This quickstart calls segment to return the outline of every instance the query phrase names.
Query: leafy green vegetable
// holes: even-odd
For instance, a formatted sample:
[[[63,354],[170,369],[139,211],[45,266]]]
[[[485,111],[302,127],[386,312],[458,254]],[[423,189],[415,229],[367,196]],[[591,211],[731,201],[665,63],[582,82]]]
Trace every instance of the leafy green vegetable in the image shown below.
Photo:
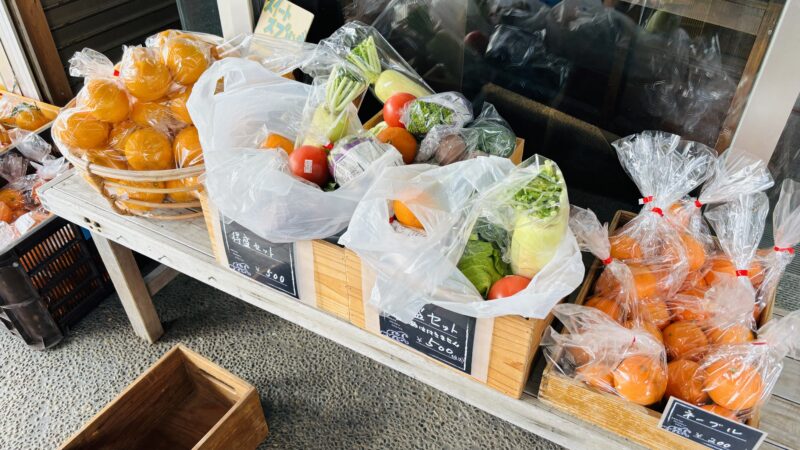
[[[484,298],[493,284],[506,275],[510,274],[508,264],[503,261],[500,248],[494,243],[481,240],[477,234],[473,234],[468,241],[463,254],[457,266],[460,271],[465,275],[481,294]]]
[[[477,135],[478,145],[478,149],[483,152],[492,155],[502,157],[509,157],[513,152],[516,145],[516,136],[511,130],[504,126],[490,121],[479,121],[480,119],[472,123],[468,129],[474,130]]]
[[[405,129],[417,137],[426,135],[435,125],[451,125],[453,122],[453,118],[455,111],[437,103],[429,102],[422,100],[415,100],[410,103],[409,110],[409,119]]]
[[[366,90],[367,86],[359,75],[341,65],[337,65],[332,70],[326,87],[325,98],[325,106],[329,112],[335,114],[344,110],[354,100]]]
[[[532,278],[552,259],[566,232],[569,215],[567,193],[562,174],[555,164],[547,159],[534,178],[523,187],[513,194],[514,206],[518,213],[514,222],[510,248],[510,262],[514,274]]]
[[[351,50],[347,57],[347,59],[362,71],[366,76],[370,84],[374,84],[378,77],[381,71],[381,63],[373,37],[369,36]]]

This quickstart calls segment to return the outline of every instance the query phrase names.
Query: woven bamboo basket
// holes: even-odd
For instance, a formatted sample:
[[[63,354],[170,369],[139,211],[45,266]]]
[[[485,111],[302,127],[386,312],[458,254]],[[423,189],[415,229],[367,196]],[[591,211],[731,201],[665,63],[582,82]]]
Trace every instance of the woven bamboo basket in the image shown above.
[[[122,215],[132,215],[160,220],[185,220],[203,216],[197,193],[203,189],[203,185],[198,181],[198,177],[204,173],[206,167],[202,164],[178,169],[140,171],[112,168],[89,162],[66,151],[62,151],[67,160],[78,170],[89,184],[106,199],[113,210]],[[162,201],[158,202],[130,199],[116,193],[119,189],[131,193],[156,194],[167,194]],[[171,181],[180,181],[183,186],[166,188],[127,185],[123,182],[150,183],[165,183]],[[177,193],[189,193],[195,200],[188,202],[174,202],[169,200],[168,195]],[[124,208],[124,204],[143,208],[139,209]],[[74,98],[65,108],[71,108],[75,106]]]

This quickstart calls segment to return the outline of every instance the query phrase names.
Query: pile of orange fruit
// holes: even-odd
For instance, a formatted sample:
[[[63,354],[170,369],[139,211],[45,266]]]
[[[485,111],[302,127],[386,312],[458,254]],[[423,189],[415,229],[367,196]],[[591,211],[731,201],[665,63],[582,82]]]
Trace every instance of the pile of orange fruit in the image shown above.
[[[0,149],[12,144],[13,139],[9,131],[16,128],[28,131],[33,131],[37,130],[50,122],[52,118],[34,103],[21,100],[0,94]]]
[[[709,289],[737,276],[737,272],[731,260],[719,250],[704,243],[709,240],[676,226],[674,239],[661,239],[660,254],[646,256],[627,226],[609,238],[611,257],[625,263],[631,272],[634,296],[627,295],[611,271],[605,269],[595,284],[594,293],[583,305],[597,309],[627,328],[636,327],[647,332],[662,345],[668,364],[664,365],[657,357],[639,357],[634,361],[625,360],[618,366],[602,373],[615,393],[635,403],[648,406],[662,404],[671,396],[695,404],[720,415],[739,420],[746,419],[764,395],[766,387],[759,373],[760,368],[743,358],[738,358],[717,350],[755,341],[755,319],[761,310],[745,309],[743,317],[725,317],[728,312],[712,308],[706,295]],[[747,274],[756,290],[764,280],[764,267],[756,257]],[[752,308],[752,298],[744,307]],[[584,376],[584,382],[595,385]]]
[[[100,166],[116,169],[139,171],[160,171],[204,164],[198,133],[185,106],[194,84],[202,74],[219,56],[217,45],[206,36],[168,29],[148,39],[146,47],[126,47],[121,61],[101,74],[87,74],[83,88],[76,97],[75,107],[64,109],[53,124],[53,137],[61,150]],[[124,186],[159,189],[169,189],[196,186],[198,182],[195,177],[165,182],[139,182],[111,179],[117,186],[108,189],[108,193],[121,199],[118,204],[128,210],[149,210],[149,207],[125,201],[130,200],[158,203],[168,200],[179,203],[190,202],[196,199],[192,191],[167,194],[126,190]]]

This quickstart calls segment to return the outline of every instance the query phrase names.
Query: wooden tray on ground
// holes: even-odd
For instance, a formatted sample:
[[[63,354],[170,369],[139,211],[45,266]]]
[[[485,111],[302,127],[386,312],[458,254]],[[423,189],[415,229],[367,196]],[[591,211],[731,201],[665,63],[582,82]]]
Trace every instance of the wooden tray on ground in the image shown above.
[[[656,449],[675,449],[698,450],[708,448],[658,427],[661,412],[647,407],[635,404],[615,395],[601,392],[562,374],[549,362],[543,373],[538,397],[543,401],[584,420],[608,430],[646,447]],[[591,296],[592,288],[602,272],[602,264],[596,257],[574,303],[581,305]],[[634,218],[636,214],[625,211],[618,211],[609,226],[610,233]],[[773,292],[766,307],[759,317],[759,327],[771,319],[776,294]],[[755,411],[751,419],[746,424],[757,428],[759,421],[759,412]]]
[[[160,359],[62,445],[61,450],[90,449],[132,449],[137,448],[175,450],[254,449],[267,437],[268,429],[256,388],[182,345],[177,345]]]
[[[50,128],[54,119],[56,118],[61,108],[38,100],[29,98],[1,89],[0,90],[0,98],[6,97],[16,101],[34,104],[40,109],[48,120],[46,124],[31,132],[35,134],[38,134]],[[4,153],[16,147],[18,143],[12,143],[4,147],[0,145],[0,154]]]

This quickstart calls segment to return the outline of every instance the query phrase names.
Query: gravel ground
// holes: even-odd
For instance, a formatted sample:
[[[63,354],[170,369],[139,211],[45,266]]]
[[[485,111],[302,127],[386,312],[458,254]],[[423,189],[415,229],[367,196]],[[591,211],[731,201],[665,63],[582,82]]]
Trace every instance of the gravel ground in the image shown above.
[[[312,333],[185,276],[178,277],[154,298],[167,332],[155,345],[147,345],[133,334],[116,295],[108,298],[75,328],[67,340],[54,349],[42,352],[29,349],[16,336],[0,331],[0,450],[54,449],[176,343],[182,343],[255,385],[260,394],[271,433],[261,448],[300,449],[478,449],[556,449],[560,447],[479,410]]]

